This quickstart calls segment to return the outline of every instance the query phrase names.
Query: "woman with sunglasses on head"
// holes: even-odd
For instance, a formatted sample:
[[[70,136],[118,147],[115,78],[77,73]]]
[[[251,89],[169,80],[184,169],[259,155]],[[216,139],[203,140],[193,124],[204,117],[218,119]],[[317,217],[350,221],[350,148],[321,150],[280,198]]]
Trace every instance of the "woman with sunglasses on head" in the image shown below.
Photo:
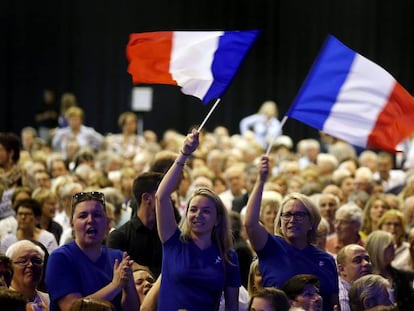
[[[207,311],[216,310],[220,302],[220,297],[224,291],[226,311],[238,310],[238,291],[241,284],[237,255],[235,251],[231,248],[232,244],[231,235],[227,211],[219,197],[211,190],[203,187],[196,189],[189,199],[180,226],[177,225],[171,200],[171,196],[183,172],[184,163],[197,147],[199,142],[199,133],[195,130],[187,135],[180,153],[160,183],[156,195],[156,207],[157,227],[163,247],[163,254],[161,280],[158,303],[158,309],[163,311],[184,309],[189,310]]]
[[[97,192],[81,192],[74,195],[72,201],[72,210],[71,223],[74,231],[75,239],[52,252],[49,258],[46,273],[46,283],[48,287],[51,300],[51,310],[57,310],[68,311],[75,300],[82,297],[87,297],[107,300],[112,302],[117,310],[139,310],[138,294],[135,288],[131,267],[133,262],[125,252],[108,248],[102,243],[109,228],[109,222],[106,211],[104,194]]]
[[[317,248],[311,244],[316,240],[317,228],[321,218],[319,210],[307,196],[299,193],[290,193],[283,200],[275,221],[275,235],[268,233],[259,221],[260,205],[264,186],[269,173],[269,160],[267,156],[262,156],[260,164],[260,172],[249,199],[245,219],[245,224],[250,243],[258,255],[260,269],[262,276],[262,283],[264,287],[273,287],[280,288],[290,278],[298,274],[313,274],[319,279],[321,295],[324,302],[324,310],[333,310],[334,306],[338,304],[338,275],[334,258],[324,251]]]

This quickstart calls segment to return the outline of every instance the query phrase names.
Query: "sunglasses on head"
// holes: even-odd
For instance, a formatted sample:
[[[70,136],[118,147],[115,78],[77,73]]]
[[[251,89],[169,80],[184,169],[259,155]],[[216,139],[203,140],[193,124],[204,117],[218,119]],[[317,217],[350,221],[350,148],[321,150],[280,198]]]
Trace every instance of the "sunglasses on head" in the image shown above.
[[[105,197],[103,193],[93,191],[95,192],[79,192],[72,196],[72,207],[74,207],[81,202],[90,200],[94,200],[99,202],[103,204],[104,207],[105,205]]]

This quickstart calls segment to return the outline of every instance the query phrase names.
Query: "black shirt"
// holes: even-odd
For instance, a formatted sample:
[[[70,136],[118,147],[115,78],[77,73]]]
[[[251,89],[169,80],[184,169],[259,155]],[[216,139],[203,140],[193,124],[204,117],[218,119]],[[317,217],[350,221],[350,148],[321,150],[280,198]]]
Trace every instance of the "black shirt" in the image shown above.
[[[155,225],[153,229],[148,229],[136,215],[135,217],[111,232],[107,240],[107,246],[111,248],[119,249],[127,252],[130,257],[137,263],[148,267],[154,274],[157,278],[161,271],[162,255],[162,245]]]

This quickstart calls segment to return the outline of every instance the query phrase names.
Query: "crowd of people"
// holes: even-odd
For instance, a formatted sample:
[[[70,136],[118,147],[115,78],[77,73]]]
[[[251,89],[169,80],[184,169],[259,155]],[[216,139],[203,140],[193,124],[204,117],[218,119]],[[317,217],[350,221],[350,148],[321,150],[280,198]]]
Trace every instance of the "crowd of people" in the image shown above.
[[[230,135],[226,127],[218,126],[212,131],[189,129],[188,135],[169,129],[161,138],[148,128],[141,136],[137,134],[138,120],[134,112],[124,112],[119,117],[120,134],[104,135],[84,124],[84,112],[73,97],[65,96],[69,103],[55,126],[46,131],[42,122],[42,138],[36,128],[26,127],[20,134],[0,132],[0,309],[5,303],[17,310],[177,310],[409,310],[414,301],[414,172],[393,155],[381,151],[357,150],[345,142],[321,132],[320,138],[304,138],[295,144],[288,136],[282,135],[279,121],[269,121],[269,135],[257,120],[277,117],[274,103],[267,101],[249,126],[249,118],[241,121],[241,133]]]

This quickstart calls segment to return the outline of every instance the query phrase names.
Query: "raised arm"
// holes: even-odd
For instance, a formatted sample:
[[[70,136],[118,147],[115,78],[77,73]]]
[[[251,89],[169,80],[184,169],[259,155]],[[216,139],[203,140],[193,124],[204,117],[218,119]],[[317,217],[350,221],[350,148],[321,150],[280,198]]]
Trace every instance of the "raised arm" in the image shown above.
[[[176,160],[164,176],[160,184],[156,193],[156,207],[157,227],[159,236],[162,243],[168,240],[174,233],[177,227],[177,225],[171,200],[171,194],[176,190],[177,186],[181,179],[182,175],[182,171],[186,160],[198,146],[199,142],[199,134],[195,129],[193,132],[187,135],[182,148]]]
[[[268,176],[269,170],[269,160],[267,155],[263,155],[260,162],[260,170],[256,182],[250,195],[248,200],[246,213],[245,218],[245,225],[247,234],[250,242],[254,250],[257,251],[261,250],[265,245],[267,241],[267,237],[268,233],[264,227],[259,223],[260,208],[262,196],[264,185]]]

